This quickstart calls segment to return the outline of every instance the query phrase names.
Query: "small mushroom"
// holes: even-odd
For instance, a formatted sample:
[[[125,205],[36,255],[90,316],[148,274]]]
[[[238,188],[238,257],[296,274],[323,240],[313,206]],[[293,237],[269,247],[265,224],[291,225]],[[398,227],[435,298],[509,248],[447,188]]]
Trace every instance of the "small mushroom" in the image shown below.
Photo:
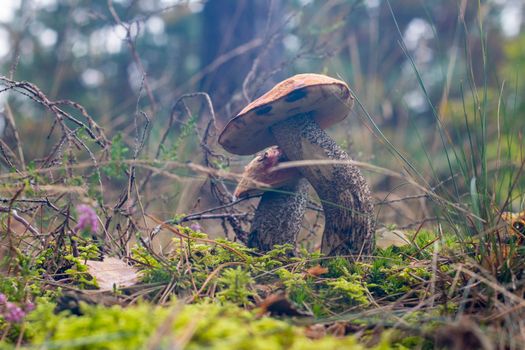
[[[256,191],[262,187],[279,188],[296,182],[298,178],[302,176],[299,171],[293,168],[274,170],[275,167],[287,159],[281,149],[277,146],[273,146],[257,154],[254,159],[245,166],[241,179],[234,192],[234,197],[239,198],[245,196],[252,192]]]
[[[373,206],[369,188],[359,169],[348,162],[351,158],[322,130],[346,118],[353,104],[353,98],[347,85],[342,81],[322,75],[314,74],[299,74],[283,81],[268,92],[248,105],[226,125],[219,137],[219,143],[229,152],[242,155],[254,153],[268,146],[277,145],[283,150],[289,160],[334,160],[334,164],[312,164],[298,169],[315,189],[322,202],[325,218],[325,228],[322,241],[321,251],[327,255],[370,254],[374,247],[374,236],[375,224],[373,214]]]
[[[259,184],[275,189],[264,192],[255,213],[248,239],[248,246],[263,251],[269,251],[277,244],[289,243],[294,245],[301,227],[301,223],[304,216],[308,196],[307,189],[308,183],[296,169],[286,169],[273,171],[274,167],[287,160],[279,146],[273,146],[260,153],[245,167],[242,178],[233,195],[237,197],[242,197],[260,188]]]
[[[525,239],[525,210],[519,213],[505,212],[501,213],[501,217],[510,227],[510,233],[518,238],[518,242],[521,244]]]

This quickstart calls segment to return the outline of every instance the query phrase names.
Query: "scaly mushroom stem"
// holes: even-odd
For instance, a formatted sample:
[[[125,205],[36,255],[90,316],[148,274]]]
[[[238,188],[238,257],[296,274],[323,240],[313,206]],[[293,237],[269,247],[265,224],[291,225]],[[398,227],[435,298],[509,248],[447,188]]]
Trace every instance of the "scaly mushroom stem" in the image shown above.
[[[373,206],[369,188],[359,169],[350,164],[317,165],[313,164],[310,166],[298,168],[314,188],[321,199],[325,217],[325,228],[322,241],[321,252],[330,256],[338,255],[359,254],[369,255],[375,247],[374,235],[375,225],[373,214]],[[301,114],[271,126],[271,130],[278,144],[283,150],[289,160],[327,159],[336,160],[350,160],[349,156],[322,130],[312,117],[306,114]]]
[[[248,246],[259,250],[265,252],[273,249],[274,245],[291,244],[295,247],[297,236],[300,230],[306,207],[308,196],[308,182],[303,177],[295,182],[275,190],[271,190],[264,193],[256,210],[248,240]]]

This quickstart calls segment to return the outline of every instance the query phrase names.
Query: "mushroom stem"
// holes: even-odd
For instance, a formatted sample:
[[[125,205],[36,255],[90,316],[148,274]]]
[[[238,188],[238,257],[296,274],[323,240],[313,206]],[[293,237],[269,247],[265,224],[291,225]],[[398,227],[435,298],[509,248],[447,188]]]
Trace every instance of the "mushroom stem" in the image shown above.
[[[325,218],[325,226],[321,248],[321,252],[328,256],[339,255],[360,254],[369,255],[375,247],[374,235],[375,225],[373,214],[373,207],[369,187],[359,169],[353,165],[348,164],[318,165],[314,164],[299,169],[316,191],[322,202]],[[338,160],[350,160],[349,156],[323,131],[309,114],[300,114],[295,117],[280,122],[272,126],[271,130],[278,144],[283,150],[289,160],[325,159]]]
[[[273,249],[274,245],[291,244],[295,247],[297,236],[300,230],[302,221],[305,213],[308,196],[308,182],[303,177],[295,182],[275,190],[271,190],[264,193],[256,210],[254,218],[252,222],[251,231],[248,237],[248,246],[265,252]]]

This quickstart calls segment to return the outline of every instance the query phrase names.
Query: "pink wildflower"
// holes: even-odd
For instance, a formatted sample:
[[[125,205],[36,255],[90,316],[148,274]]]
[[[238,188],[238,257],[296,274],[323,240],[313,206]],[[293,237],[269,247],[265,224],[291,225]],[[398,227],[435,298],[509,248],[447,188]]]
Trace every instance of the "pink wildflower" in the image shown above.
[[[18,323],[22,322],[24,318],[27,314],[35,309],[34,302],[28,301],[21,307],[13,302],[9,302],[7,298],[4,294],[0,293],[0,316],[2,316],[6,322],[11,323]]]
[[[20,307],[13,303],[7,301],[4,313],[4,320],[10,323],[17,323],[21,322],[26,315],[26,314]]]
[[[90,205],[81,204],[76,207],[78,215],[78,222],[75,227],[75,231],[84,230],[88,230],[93,233],[96,233],[98,230],[98,224],[99,224],[97,215],[95,211]]]

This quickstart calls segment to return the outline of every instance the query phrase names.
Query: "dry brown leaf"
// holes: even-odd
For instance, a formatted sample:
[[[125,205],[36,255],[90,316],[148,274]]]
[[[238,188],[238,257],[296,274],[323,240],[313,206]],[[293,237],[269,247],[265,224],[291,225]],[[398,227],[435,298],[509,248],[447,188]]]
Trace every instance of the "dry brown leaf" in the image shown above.
[[[322,324],[312,324],[314,325],[309,325],[305,327],[304,332],[305,336],[311,339],[320,339],[326,336],[326,329],[324,325]]]
[[[344,337],[346,334],[346,327],[344,323],[340,322],[336,322],[328,327],[326,330],[327,333],[336,337]]]
[[[88,268],[88,273],[96,278],[100,290],[105,291],[112,291],[114,285],[119,288],[128,287],[138,282],[138,271],[133,267],[118,258],[111,257],[107,257],[102,261],[87,260],[86,264]]]
[[[321,275],[324,274],[328,273],[328,268],[320,266],[321,265],[317,265],[315,266],[310,268],[306,270],[307,274],[311,275],[316,277]]]

